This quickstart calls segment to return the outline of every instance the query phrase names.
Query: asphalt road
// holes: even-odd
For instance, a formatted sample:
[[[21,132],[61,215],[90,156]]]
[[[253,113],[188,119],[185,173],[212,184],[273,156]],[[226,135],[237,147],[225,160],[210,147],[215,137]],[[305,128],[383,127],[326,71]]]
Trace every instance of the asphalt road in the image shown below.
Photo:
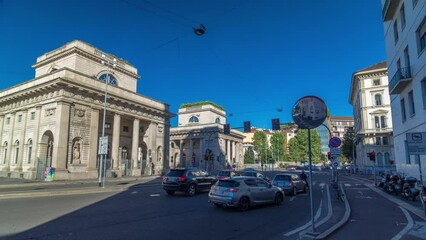
[[[201,193],[191,198],[178,193],[170,197],[163,191],[160,184],[139,184],[119,193],[100,193],[73,195],[0,200],[0,238],[11,239],[188,239],[285,239],[283,235],[310,222],[309,194],[300,194],[295,197],[286,196],[284,203],[280,206],[271,205],[252,208],[246,212],[241,212],[228,208],[217,208],[207,201],[207,193]],[[329,180],[328,174],[315,174],[314,179],[314,201],[315,211],[318,207],[322,194],[320,186]],[[297,233],[286,239],[297,239]]]

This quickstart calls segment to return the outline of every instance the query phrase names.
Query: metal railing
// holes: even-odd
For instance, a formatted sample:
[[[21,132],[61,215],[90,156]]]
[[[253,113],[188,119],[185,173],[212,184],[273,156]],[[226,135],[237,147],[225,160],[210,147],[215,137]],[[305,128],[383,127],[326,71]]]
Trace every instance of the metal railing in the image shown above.
[[[389,90],[391,94],[400,81],[404,79],[412,79],[410,67],[405,67],[397,70],[396,72],[389,83]]]

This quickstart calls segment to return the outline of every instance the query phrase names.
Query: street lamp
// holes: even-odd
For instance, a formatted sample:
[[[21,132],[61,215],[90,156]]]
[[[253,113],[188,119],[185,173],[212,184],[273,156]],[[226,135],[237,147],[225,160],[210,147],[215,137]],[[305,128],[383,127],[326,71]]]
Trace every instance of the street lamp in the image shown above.
[[[105,80],[104,104],[103,117],[102,134],[102,138],[104,138],[105,134],[106,113],[107,101],[107,96],[108,92],[107,90],[108,84],[110,81],[110,73],[109,68],[111,67],[115,68],[117,60],[114,57],[111,62],[105,55],[106,54],[102,54],[103,61],[102,59],[101,64],[107,67],[107,72]],[[99,167],[99,184],[100,188],[105,186],[105,182],[106,162],[106,153],[102,153],[101,155]]]

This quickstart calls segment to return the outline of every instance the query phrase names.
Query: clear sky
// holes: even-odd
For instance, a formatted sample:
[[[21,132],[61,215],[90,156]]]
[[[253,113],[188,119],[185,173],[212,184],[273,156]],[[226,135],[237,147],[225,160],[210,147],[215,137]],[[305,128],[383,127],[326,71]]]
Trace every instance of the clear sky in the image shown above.
[[[243,127],[243,121],[251,121],[252,126],[271,129],[271,118],[280,118],[282,123],[292,121],[291,110],[296,100],[307,95],[314,95],[323,99],[333,116],[352,116],[352,108],[348,101],[352,73],[385,60],[385,50],[380,0],[173,0],[0,0],[0,91],[35,77],[32,67],[37,57],[76,39],[86,42],[102,50],[127,60],[137,68],[141,77],[138,81],[138,93],[168,104],[172,112],[177,113],[180,104],[209,100],[225,108],[231,127]],[[201,24],[206,25],[206,33],[201,36],[194,35],[193,28]],[[177,126],[177,117],[171,120],[173,126]]]

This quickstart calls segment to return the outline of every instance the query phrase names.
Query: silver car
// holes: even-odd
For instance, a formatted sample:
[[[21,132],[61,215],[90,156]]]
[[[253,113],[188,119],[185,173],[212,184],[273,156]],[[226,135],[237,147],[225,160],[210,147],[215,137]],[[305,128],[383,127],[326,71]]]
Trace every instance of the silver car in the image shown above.
[[[216,206],[220,207],[221,206],[237,207],[239,210],[244,211],[248,210],[252,205],[266,204],[273,203],[280,206],[284,199],[284,193],[282,189],[271,184],[259,178],[239,176],[228,179],[220,180],[214,185],[212,187],[209,193],[209,202],[212,202]]]

